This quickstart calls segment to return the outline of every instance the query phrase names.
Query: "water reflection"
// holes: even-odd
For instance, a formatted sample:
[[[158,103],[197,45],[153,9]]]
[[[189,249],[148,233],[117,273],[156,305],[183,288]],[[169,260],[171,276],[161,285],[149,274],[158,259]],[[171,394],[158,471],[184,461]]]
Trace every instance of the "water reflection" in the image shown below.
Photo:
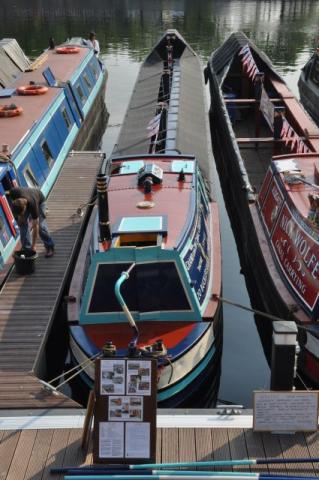
[[[103,149],[108,155],[113,148],[134,83],[140,63],[153,46],[161,33],[168,28],[176,28],[201,56],[204,62],[233,30],[243,30],[271,59],[278,71],[285,77],[296,94],[299,71],[317,44],[317,21],[319,14],[319,1],[308,0],[89,0],[0,0],[0,37],[15,37],[29,56],[34,56],[46,48],[50,35],[59,43],[73,36],[87,36],[89,31],[93,29],[97,32],[103,55],[110,74],[106,101],[110,115],[110,125],[103,140]],[[224,346],[220,398],[251,407],[252,399],[251,390],[259,388],[269,388],[269,371],[253,316],[225,304],[224,309]],[[249,306],[249,298],[240,268],[237,252],[223,200],[216,177],[216,187],[220,208],[223,252],[223,296],[237,302]],[[262,319],[258,325],[266,352],[269,353],[269,336],[263,326],[266,321]]]
[[[127,49],[134,59],[139,61],[154,44],[160,31],[170,28],[176,28],[191,42],[193,47],[205,58],[234,30],[242,30],[262,48],[272,59],[275,64],[280,64],[284,67],[293,68],[296,64],[299,53],[313,47],[317,37],[317,21],[319,10],[318,2],[310,0],[274,0],[270,1],[220,0],[92,0],[88,2],[84,0],[63,1],[59,0],[2,0],[0,7],[0,37],[14,36],[21,42],[29,53],[37,51],[46,46],[49,36],[53,35],[58,43],[69,37],[79,35],[85,36],[92,28],[96,30],[104,53]]]

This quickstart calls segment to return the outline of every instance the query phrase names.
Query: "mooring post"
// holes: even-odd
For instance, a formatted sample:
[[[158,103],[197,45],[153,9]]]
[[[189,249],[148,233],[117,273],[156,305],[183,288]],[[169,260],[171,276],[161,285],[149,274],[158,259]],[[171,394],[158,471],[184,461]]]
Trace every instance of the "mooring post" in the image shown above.
[[[294,321],[274,321],[273,324],[272,349],[271,362],[271,379],[270,386],[271,390],[292,390],[294,383],[296,358],[297,336],[298,329]]]

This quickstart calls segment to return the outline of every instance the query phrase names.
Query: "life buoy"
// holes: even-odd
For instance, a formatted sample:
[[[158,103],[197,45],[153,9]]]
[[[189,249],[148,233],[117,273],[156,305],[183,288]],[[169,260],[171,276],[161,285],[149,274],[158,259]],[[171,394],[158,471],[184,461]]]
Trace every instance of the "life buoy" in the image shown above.
[[[80,48],[78,47],[70,46],[66,46],[64,47],[60,47],[56,48],[56,52],[59,54],[76,54],[80,52]]]
[[[18,107],[14,104],[10,104],[12,105],[8,105],[0,106],[0,117],[13,117],[21,115],[23,111],[23,109],[22,107]]]
[[[48,90],[48,87],[41,85],[30,85],[26,86],[21,86],[17,88],[17,93],[20,95],[41,95],[45,94]]]

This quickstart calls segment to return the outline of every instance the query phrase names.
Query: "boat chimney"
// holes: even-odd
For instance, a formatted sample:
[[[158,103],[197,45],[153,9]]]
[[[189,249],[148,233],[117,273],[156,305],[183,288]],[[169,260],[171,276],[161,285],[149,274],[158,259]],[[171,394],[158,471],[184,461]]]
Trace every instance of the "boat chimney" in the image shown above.
[[[179,174],[178,179],[179,182],[184,182],[185,180],[185,174],[183,169],[182,169]]]
[[[105,174],[97,174],[97,195],[99,216],[99,220],[100,242],[102,243],[105,241],[110,241],[111,237],[111,234],[109,218],[108,198],[107,191],[107,178]]]
[[[152,192],[152,188],[153,182],[152,177],[148,176],[149,177],[146,177],[143,184],[144,188],[144,194],[148,194]]]
[[[293,389],[296,372],[296,356],[298,348],[297,337],[297,327],[294,321],[274,321],[273,324],[272,350],[271,359],[271,376],[270,389],[277,391],[282,390],[289,391]]]

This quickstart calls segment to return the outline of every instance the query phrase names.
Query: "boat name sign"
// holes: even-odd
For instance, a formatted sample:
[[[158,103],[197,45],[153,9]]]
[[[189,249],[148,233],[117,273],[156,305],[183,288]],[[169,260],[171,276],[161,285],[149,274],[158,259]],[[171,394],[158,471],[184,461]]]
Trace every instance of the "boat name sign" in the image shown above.
[[[281,212],[271,237],[271,242],[282,270],[290,284],[309,310],[313,315],[319,296],[319,245],[314,240],[296,221],[286,203]]]

